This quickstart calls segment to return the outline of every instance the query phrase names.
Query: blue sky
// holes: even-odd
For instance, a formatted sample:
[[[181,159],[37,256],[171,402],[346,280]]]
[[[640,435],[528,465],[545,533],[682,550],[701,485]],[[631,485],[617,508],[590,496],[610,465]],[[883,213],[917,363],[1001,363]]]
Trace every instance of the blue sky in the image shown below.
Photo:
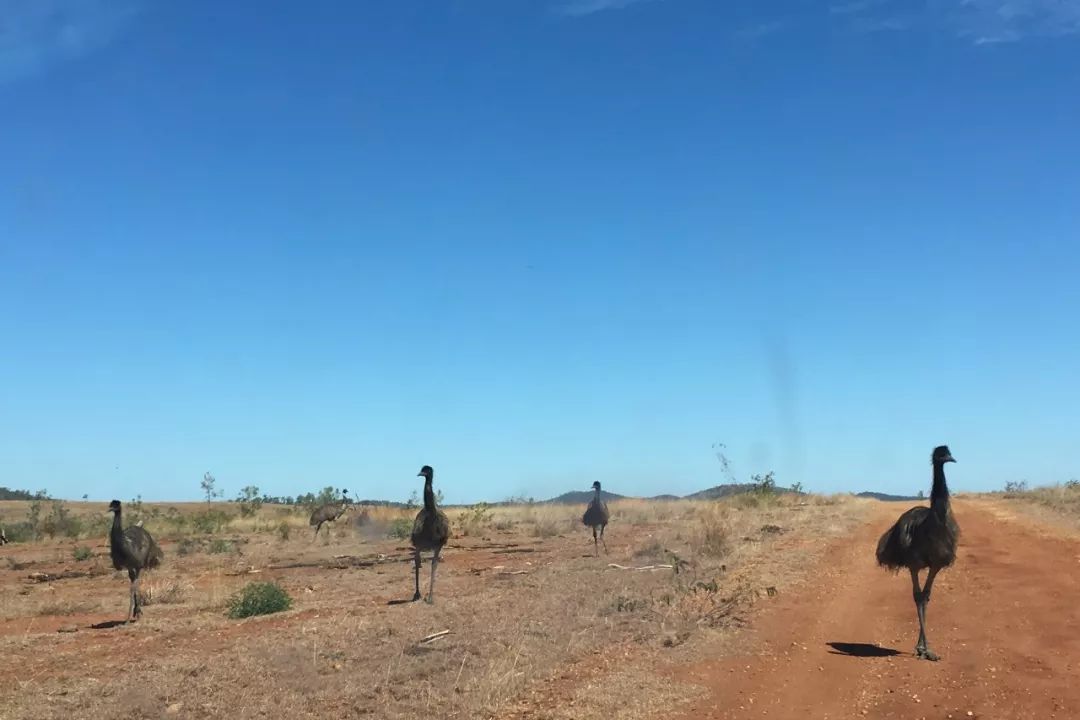
[[[723,441],[739,479],[768,470],[818,491],[927,489],[931,448],[948,442],[959,461],[950,476],[956,490],[993,489],[1017,478],[1045,484],[1080,475],[1077,444],[1080,283],[1080,0],[781,1],[651,0],[391,0],[354,3],[0,0],[0,484],[96,498],[192,499],[209,469],[230,496],[249,483],[277,495],[343,485],[360,497],[406,498],[426,462],[450,501],[548,495],[592,484],[627,494],[687,493],[724,481],[712,445]]]

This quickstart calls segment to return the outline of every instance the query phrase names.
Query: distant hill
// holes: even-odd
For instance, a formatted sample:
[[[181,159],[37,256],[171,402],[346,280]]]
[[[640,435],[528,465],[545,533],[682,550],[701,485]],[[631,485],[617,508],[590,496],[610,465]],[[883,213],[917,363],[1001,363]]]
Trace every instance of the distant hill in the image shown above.
[[[920,501],[927,499],[916,496],[909,496],[897,495],[868,491],[857,493],[855,497],[875,499],[882,501]]]
[[[671,494],[664,494],[650,497],[645,499],[660,501],[670,501],[683,499],[694,500],[706,500],[717,499],[750,492],[757,487],[751,483],[740,483],[738,484],[723,484],[684,496],[679,496]],[[590,491],[571,491],[550,499],[544,502],[555,504],[587,504],[593,497],[594,493]],[[629,497],[601,490],[602,498],[606,501],[625,499]],[[789,488],[777,486],[773,489],[780,494],[794,492]]]
[[[685,496],[684,499],[695,500],[702,500],[717,499],[745,493],[755,490],[756,485],[749,483],[736,483],[734,484],[722,484]],[[779,494],[794,492],[789,488],[779,486],[775,486],[774,491]]]
[[[550,499],[544,502],[555,504],[586,504],[592,500],[594,496],[594,492],[590,491],[571,491]],[[601,490],[601,497],[604,502],[622,499],[628,497],[625,496]]]

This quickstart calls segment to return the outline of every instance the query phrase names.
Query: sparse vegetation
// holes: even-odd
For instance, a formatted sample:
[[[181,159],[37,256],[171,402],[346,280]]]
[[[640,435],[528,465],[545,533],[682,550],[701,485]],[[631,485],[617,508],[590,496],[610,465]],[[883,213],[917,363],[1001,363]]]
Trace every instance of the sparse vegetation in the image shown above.
[[[412,528],[413,522],[410,518],[397,517],[392,520],[388,527],[387,533],[389,537],[397,539],[405,539],[409,538]]]
[[[75,560],[80,562],[88,560],[93,557],[93,552],[91,548],[84,546],[76,546],[73,551],[73,556]]]
[[[236,548],[233,542],[222,538],[214,538],[207,548],[207,554],[223,554],[236,552]]]
[[[236,502],[238,503],[241,517],[252,517],[257,514],[263,503],[263,499],[260,496],[260,492],[258,486],[245,486],[241,490]]]
[[[1006,482],[1005,489],[1005,494],[1018,494],[1028,492],[1028,484],[1026,480],[1021,480],[1019,481],[1010,481]]]
[[[39,694],[66,687],[80,714],[104,713],[107,702],[133,717],[162,714],[156,697],[147,707],[132,703],[148,685],[178,702],[216,715],[235,714],[236,699],[212,688],[241,685],[253,676],[282,689],[273,700],[244,696],[251,712],[304,714],[303,704],[338,697],[367,706],[389,720],[418,717],[431,702],[451,717],[501,717],[535,683],[589,658],[592,647],[615,643],[633,653],[634,646],[696,649],[729,625],[737,624],[767,585],[781,584],[804,568],[812,543],[795,556],[773,554],[763,527],[784,527],[785,539],[830,538],[848,528],[862,501],[778,494],[775,501],[755,507],[740,507],[737,497],[698,501],[612,500],[608,558],[594,561],[590,531],[581,524],[582,506],[544,503],[450,508],[446,511],[455,529],[471,524],[476,533],[454,539],[455,549],[442,587],[448,600],[437,612],[367,612],[411,591],[412,569],[402,550],[412,528],[413,514],[398,507],[369,506],[371,524],[338,529],[332,549],[309,541],[307,508],[264,505],[251,516],[242,516],[236,503],[214,503],[209,509],[222,514],[208,524],[206,502],[144,507],[148,517],[160,513],[150,531],[160,528],[170,563],[142,579],[140,604],[163,606],[155,618],[155,643],[132,645],[133,658],[155,658],[114,683],[115,694],[106,699],[72,687],[62,660],[47,654],[34,656],[36,678],[28,688]],[[26,585],[26,577],[40,568],[9,560],[0,570],[30,593],[15,594],[0,607],[0,618],[35,617],[41,607],[57,614],[92,606],[107,619],[121,616],[115,583],[66,579],[53,585]],[[228,633],[233,607],[239,615],[286,607],[278,592],[246,590],[246,579],[271,580],[291,596],[289,607],[302,612],[279,615],[253,632]],[[234,660],[192,676],[206,650],[208,637]],[[67,503],[72,512],[87,524],[101,514],[99,506]],[[99,555],[77,568],[89,574],[112,572]],[[358,674],[372,678],[361,698],[345,680]],[[83,633],[78,640],[99,648],[113,633]],[[417,640],[445,627],[453,630],[449,637],[427,646]],[[634,567],[665,564],[673,567],[639,572],[607,568],[608,562]],[[244,564],[215,552],[244,544]],[[8,510],[5,527],[26,514],[27,502]],[[28,648],[54,633],[55,622],[43,637],[31,631]],[[73,547],[55,540],[73,569]],[[248,564],[265,575],[236,576]],[[597,712],[576,711],[575,718],[601,717]],[[17,553],[40,553],[41,547],[15,548]],[[357,652],[359,638],[378,638]],[[757,567],[767,557],[767,582]]]
[[[289,609],[292,605],[292,600],[286,591],[281,586],[274,582],[258,582],[247,585],[229,600],[227,616],[233,619],[238,619],[281,612]]]

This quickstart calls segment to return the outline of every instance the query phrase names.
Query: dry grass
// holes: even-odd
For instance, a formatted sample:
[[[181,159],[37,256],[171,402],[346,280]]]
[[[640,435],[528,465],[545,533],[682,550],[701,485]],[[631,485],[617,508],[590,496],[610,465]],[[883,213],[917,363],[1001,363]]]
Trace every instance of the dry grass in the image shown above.
[[[612,503],[607,556],[593,558],[591,536],[580,522],[581,507],[530,505],[449,509],[455,534],[440,566],[436,605],[386,603],[412,596],[412,575],[406,543],[386,534],[413,512],[373,507],[361,524],[342,517],[323,540],[313,543],[306,515],[266,506],[254,517],[233,520],[221,534],[202,539],[169,524],[146,523],[166,550],[165,565],[142,582],[148,610],[138,625],[97,630],[90,626],[122,617],[127,605],[127,577],[106,567],[100,575],[42,582],[28,580],[30,572],[54,574],[102,561],[73,562],[71,541],[13,545],[18,568],[0,566],[0,593],[13,600],[0,611],[0,650],[12,671],[0,678],[0,699],[6,718],[82,717],[107,713],[117,717],[260,717],[264,716],[413,718],[436,709],[446,718],[510,717],[565,718],[633,717],[671,707],[693,691],[663,680],[657,665],[717,651],[773,586],[783,592],[799,582],[813,557],[852,527],[867,505],[862,500],[771,497],[722,502],[651,502],[628,500]],[[251,581],[278,581],[296,601],[292,610],[233,622],[224,616],[229,597]],[[231,543],[236,552],[210,554],[204,549],[215,538]],[[642,570],[609,568],[609,562],[632,568],[666,563],[671,569]],[[57,628],[78,618],[79,632],[58,634]],[[89,604],[59,618],[64,602]],[[182,556],[176,549],[185,540],[200,540]],[[445,629],[451,633],[426,643],[422,639]],[[90,544],[101,555],[104,537]]]
[[[977,496],[982,499],[991,501],[995,506],[1021,512],[1043,521],[1048,525],[1070,530],[1080,529],[1080,483],[1073,481],[1060,485],[1000,493],[991,493]]]

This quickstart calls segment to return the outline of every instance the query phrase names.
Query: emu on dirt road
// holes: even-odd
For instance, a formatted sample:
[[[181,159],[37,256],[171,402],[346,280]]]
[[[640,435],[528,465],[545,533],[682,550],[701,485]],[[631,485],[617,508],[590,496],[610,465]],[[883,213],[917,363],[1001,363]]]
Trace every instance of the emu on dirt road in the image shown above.
[[[328,503],[323,505],[312,512],[309,521],[309,525],[315,527],[315,533],[313,539],[317,538],[319,531],[324,523],[336,521],[345,513],[349,506],[349,499],[347,498],[348,490],[343,488],[342,493],[342,499],[340,503]]]
[[[134,526],[124,529],[122,523],[121,501],[113,500],[108,509],[115,515],[110,533],[110,554],[114,568],[118,570],[127,569],[130,582],[130,601],[127,622],[135,621],[141,614],[141,606],[138,595],[140,577],[143,570],[155,568],[160,564],[163,558],[162,552],[150,534],[140,526]]]
[[[450,532],[449,522],[446,515],[436,507],[435,496],[432,485],[433,481],[433,469],[425,464],[417,475],[425,478],[423,498],[423,508],[417,513],[411,533],[411,543],[414,549],[414,568],[415,590],[413,601],[419,600],[421,596],[419,578],[421,563],[421,551],[428,550],[433,552],[429,590],[426,600],[429,604],[434,602],[434,588],[438,561],[441,550],[448,540]]]
[[[959,529],[953,517],[943,465],[955,461],[947,446],[938,446],[932,453],[933,479],[929,507],[915,507],[902,514],[893,526],[880,538],[876,553],[878,564],[895,572],[905,568],[910,571],[920,630],[915,652],[919,658],[935,661],[940,657],[928,648],[925,629],[926,609],[935,577],[940,570],[950,566],[955,559]],[[919,573],[923,568],[928,569],[925,583],[920,590]]]
[[[594,555],[599,556],[597,541],[597,528],[599,528],[599,541],[604,547],[607,553],[606,543],[603,538],[604,529],[609,520],[609,510],[601,498],[601,484],[597,481],[591,486],[595,491],[595,495],[588,505],[582,519],[584,525],[592,528],[594,541]]]

